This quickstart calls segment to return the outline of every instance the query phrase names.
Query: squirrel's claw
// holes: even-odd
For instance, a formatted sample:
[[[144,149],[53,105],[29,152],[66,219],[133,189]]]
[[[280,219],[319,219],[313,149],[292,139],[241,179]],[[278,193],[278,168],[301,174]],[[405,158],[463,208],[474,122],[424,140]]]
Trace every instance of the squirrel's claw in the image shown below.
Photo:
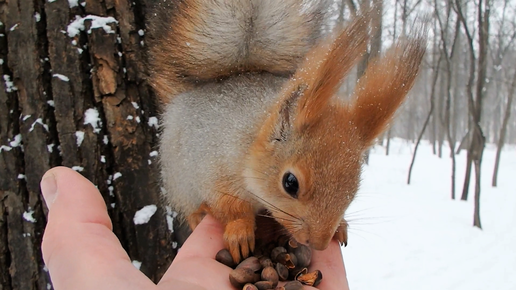
[[[234,221],[230,222],[226,225],[224,235],[224,239],[226,246],[230,253],[235,263],[239,263],[243,259],[247,258],[254,249],[255,245],[254,223],[243,219],[239,219]]]
[[[348,225],[344,218],[338,227],[335,233],[334,238],[336,238],[341,246],[344,245],[346,248],[347,244],[347,240],[348,238],[347,233],[347,229]]]

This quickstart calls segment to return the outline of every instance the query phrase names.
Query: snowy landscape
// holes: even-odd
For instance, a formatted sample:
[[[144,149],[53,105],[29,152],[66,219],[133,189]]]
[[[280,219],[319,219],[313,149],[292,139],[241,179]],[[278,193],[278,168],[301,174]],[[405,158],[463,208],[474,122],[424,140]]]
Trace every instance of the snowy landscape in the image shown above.
[[[362,187],[345,215],[350,225],[348,246],[343,251],[350,288],[354,290],[367,289],[398,290],[477,290],[491,289],[504,290],[516,290],[516,146],[506,146],[502,154],[497,188],[490,187],[496,150],[494,145],[488,144],[484,152],[482,167],[482,185],[480,211],[483,230],[473,227],[473,208],[474,182],[471,183],[469,201],[460,201],[466,161],[466,150],[457,155],[457,200],[451,200],[450,193],[451,160],[447,157],[449,153],[444,150],[442,160],[432,153],[431,145],[424,140],[419,148],[410,186],[406,184],[408,170],[415,144],[399,139],[393,139],[389,156],[385,156],[385,147],[377,146],[371,151],[369,165],[364,166]]]

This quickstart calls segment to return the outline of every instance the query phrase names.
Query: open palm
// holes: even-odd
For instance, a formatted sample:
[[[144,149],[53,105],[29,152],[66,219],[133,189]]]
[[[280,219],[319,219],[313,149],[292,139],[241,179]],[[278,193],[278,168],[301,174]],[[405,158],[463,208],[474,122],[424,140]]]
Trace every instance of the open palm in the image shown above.
[[[228,276],[231,269],[214,260],[215,255],[223,246],[223,227],[209,215],[203,220],[184,244],[168,270],[157,285],[150,280],[132,265],[129,257],[112,231],[112,227],[103,198],[93,184],[73,170],[61,166],[48,171],[43,178],[41,184],[42,191],[49,210],[48,223],[43,237],[42,252],[55,289],[95,289],[99,290],[128,289],[234,289],[229,282]],[[333,241],[325,252],[314,251],[312,259],[312,268],[321,270],[325,277],[318,289],[348,289],[344,266],[338,242]]]

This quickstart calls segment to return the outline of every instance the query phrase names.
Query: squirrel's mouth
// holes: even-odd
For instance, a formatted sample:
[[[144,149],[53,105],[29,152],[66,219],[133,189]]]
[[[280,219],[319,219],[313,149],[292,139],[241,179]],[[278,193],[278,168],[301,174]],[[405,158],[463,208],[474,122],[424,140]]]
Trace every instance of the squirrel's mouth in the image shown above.
[[[263,209],[256,214],[256,227],[255,234],[256,240],[264,241],[266,242],[275,240],[278,237],[282,235],[286,235],[291,237],[296,240],[296,242],[309,246],[308,239],[308,235],[306,234],[306,230],[302,229],[296,230],[293,229],[292,225],[278,217],[278,218],[273,215],[269,210]]]
[[[290,236],[292,238],[298,243],[303,244],[317,250],[323,250],[327,248],[331,239],[331,234],[329,238],[319,238],[315,236],[311,236],[309,230],[305,228],[301,228],[291,233],[283,224],[280,219],[276,219],[272,213],[266,209],[259,211],[256,215],[256,225],[255,236],[257,243],[268,243],[276,240],[279,236],[284,235]]]
[[[265,209],[259,211],[256,215],[256,227],[255,234],[256,240],[262,241],[266,243],[272,241],[274,241],[277,237],[281,235],[285,235],[292,236],[292,233],[289,232],[284,225],[275,218],[269,210]]]

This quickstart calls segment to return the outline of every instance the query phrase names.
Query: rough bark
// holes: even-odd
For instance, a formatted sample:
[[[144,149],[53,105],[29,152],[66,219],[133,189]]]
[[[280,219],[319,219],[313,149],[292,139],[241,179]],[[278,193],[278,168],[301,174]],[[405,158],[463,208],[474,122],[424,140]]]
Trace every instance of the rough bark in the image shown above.
[[[157,112],[154,95],[146,81],[145,60],[145,15],[147,7],[145,0],[123,1],[103,0],[85,0],[85,6],[70,7],[69,1],[15,0],[6,2],[0,1],[0,56],[3,61],[0,67],[4,90],[0,90],[0,190],[0,289],[49,289],[50,281],[40,254],[40,244],[46,221],[46,210],[40,194],[39,183],[41,176],[51,167],[62,165],[74,168],[94,183],[103,195],[113,222],[115,233],[132,259],[142,262],[141,271],[155,281],[159,279],[175,255],[172,232],[168,228],[166,210],[160,206],[148,224],[134,225],[133,218],[136,211],[149,204],[160,205],[159,174],[154,160],[158,133],[155,123]],[[110,29],[92,28],[92,17],[87,16],[113,17],[116,21],[109,22]],[[69,24],[83,18],[84,30],[71,33],[67,30]],[[98,121],[91,121],[92,114],[98,113]]]

